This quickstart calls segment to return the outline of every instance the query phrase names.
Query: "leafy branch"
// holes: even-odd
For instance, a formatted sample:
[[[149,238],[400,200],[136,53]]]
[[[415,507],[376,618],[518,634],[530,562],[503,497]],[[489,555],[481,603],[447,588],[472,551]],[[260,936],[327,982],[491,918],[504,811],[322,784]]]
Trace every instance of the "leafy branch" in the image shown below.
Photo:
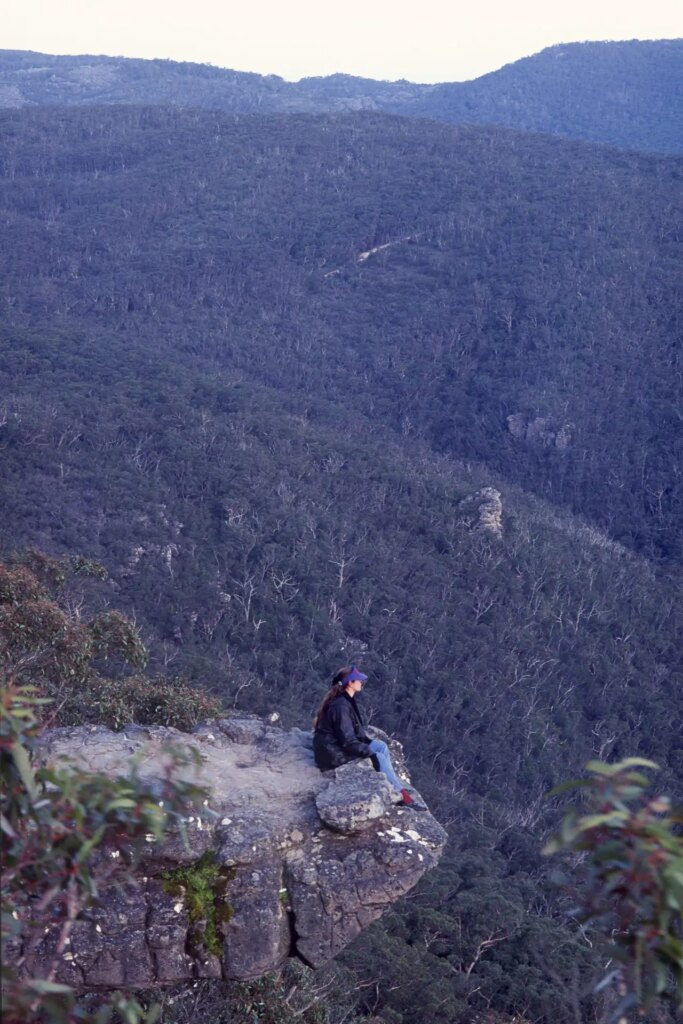
[[[583,815],[575,806],[567,812],[558,835],[547,844],[543,853],[550,854],[567,851],[583,855],[584,876],[573,915],[581,924],[593,920],[608,934],[614,966],[596,987],[600,992],[615,984],[619,997],[609,1022],[626,1022],[629,1010],[647,1010],[657,998],[676,999],[683,1008],[683,839],[678,828],[683,822],[682,812],[673,810],[667,796],[647,796],[650,779],[638,769],[658,769],[656,763],[635,757],[611,765],[595,760],[587,764],[588,777],[561,784],[550,793],[556,795],[578,787],[584,790],[591,812]]]

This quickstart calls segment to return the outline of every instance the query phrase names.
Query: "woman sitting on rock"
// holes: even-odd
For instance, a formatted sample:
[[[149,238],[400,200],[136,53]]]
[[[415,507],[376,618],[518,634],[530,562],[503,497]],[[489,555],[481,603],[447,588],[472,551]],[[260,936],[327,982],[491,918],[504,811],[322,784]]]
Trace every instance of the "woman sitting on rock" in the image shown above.
[[[401,797],[400,803],[422,810],[422,805],[417,804],[395,773],[387,744],[380,740],[372,739],[366,734],[361,713],[355,698],[357,693],[361,691],[368,677],[353,665],[341,669],[334,675],[331,688],[325,696],[314,720],[314,752],[316,764],[322,772],[332,769],[359,758],[371,757],[376,769],[383,773]]]

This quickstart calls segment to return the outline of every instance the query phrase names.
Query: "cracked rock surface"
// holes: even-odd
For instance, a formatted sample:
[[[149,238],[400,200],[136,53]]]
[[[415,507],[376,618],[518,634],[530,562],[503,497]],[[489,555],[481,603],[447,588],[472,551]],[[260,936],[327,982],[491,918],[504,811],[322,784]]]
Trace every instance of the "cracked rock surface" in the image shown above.
[[[291,955],[316,968],[332,957],[406,892],[439,860],[447,835],[431,814],[396,805],[394,792],[384,776],[374,771],[369,758],[321,775],[313,761],[311,734],[297,729],[286,731],[251,717],[209,721],[189,735],[170,728],[129,726],[118,734],[101,727],[60,728],[46,732],[42,756],[50,763],[64,756],[80,767],[114,774],[127,772],[132,756],[141,759],[140,775],[149,779],[161,776],[164,745],[170,742],[195,745],[201,756],[201,767],[186,776],[210,790],[209,806],[187,817],[189,850],[178,835],[150,845],[135,886],[102,889],[100,902],[76,922],[68,949],[60,963],[57,979],[82,990],[119,987],[131,989],[173,984],[195,978],[252,979],[278,968]],[[168,892],[161,874],[200,859],[208,851],[229,881],[216,897],[221,955],[208,954],[202,942],[202,925],[191,922],[181,894]],[[56,936],[48,928],[40,946],[24,959],[22,971],[37,973],[50,958]],[[391,743],[396,765],[402,771],[401,746]],[[372,734],[391,741],[376,729]]]

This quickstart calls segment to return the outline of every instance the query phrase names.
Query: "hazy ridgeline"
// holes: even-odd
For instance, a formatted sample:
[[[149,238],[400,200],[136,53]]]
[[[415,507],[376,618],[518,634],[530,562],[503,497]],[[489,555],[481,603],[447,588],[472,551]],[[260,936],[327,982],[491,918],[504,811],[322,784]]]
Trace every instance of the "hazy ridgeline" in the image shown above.
[[[208,108],[240,113],[377,111],[448,122],[506,126],[527,131],[544,132],[634,149],[681,154],[683,150],[683,116],[679,99],[683,85],[683,39],[650,41],[589,42],[555,45],[471,81],[421,85],[403,80],[396,82],[379,81],[343,74],[305,78],[293,84],[275,75],[263,76],[194,63],[95,56],[60,56],[22,51],[0,50],[0,107],[43,105],[124,103]]]
[[[391,1024],[470,1022],[486,1010],[561,1024],[591,1012],[588,991],[601,956],[567,925],[537,849],[558,815],[543,793],[592,757],[648,756],[660,762],[670,789],[683,777],[680,735],[681,383],[676,214],[681,161],[490,128],[459,128],[377,114],[237,116],[207,111],[89,107],[2,112],[0,300],[3,545],[85,553],[104,562],[113,576],[98,598],[137,614],[157,668],[187,676],[241,709],[281,712],[287,723],[304,725],[337,664],[357,658],[373,678],[364,699],[374,721],[403,739],[416,781],[452,834],[451,853],[402,912],[369,932],[345,959],[357,980],[378,983],[359,992],[359,1008]],[[502,495],[501,531],[481,529],[469,495],[492,486]]]

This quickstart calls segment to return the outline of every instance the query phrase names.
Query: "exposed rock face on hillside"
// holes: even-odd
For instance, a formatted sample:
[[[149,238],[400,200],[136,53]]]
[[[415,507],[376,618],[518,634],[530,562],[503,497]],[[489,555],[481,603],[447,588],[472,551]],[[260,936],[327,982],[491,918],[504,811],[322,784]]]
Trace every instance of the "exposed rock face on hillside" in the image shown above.
[[[561,450],[568,448],[571,443],[575,430],[574,424],[567,422],[559,423],[547,417],[538,417],[531,418],[522,413],[516,413],[507,417],[507,427],[513,437],[546,447],[555,447]]]
[[[460,508],[466,510],[471,523],[477,530],[490,535],[498,539],[502,538],[502,522],[503,506],[500,492],[492,487],[484,487],[460,502]],[[475,519],[472,513],[477,514]]]
[[[369,760],[357,762],[322,776],[313,763],[310,733],[273,727],[258,719],[226,719],[205,723],[188,736],[173,729],[129,727],[119,734],[100,727],[58,729],[46,733],[44,756],[49,762],[66,755],[82,767],[113,773],[125,773],[133,756],[141,757],[141,775],[150,779],[161,776],[164,743],[192,743],[201,755],[201,767],[191,777],[212,792],[207,806],[188,818],[189,850],[178,835],[151,846],[141,866],[137,885],[124,891],[102,888],[101,903],[76,923],[57,978],[80,989],[149,987],[205,977],[239,980],[257,977],[279,967],[288,956],[297,956],[314,967],[331,958],[438,862],[447,835],[430,814],[394,804],[395,794],[384,776],[375,772]],[[221,954],[207,952],[204,922],[190,921],[182,887],[169,883],[169,871],[198,861],[208,853],[220,870],[214,905]],[[37,973],[48,959],[56,937],[47,931],[39,949],[25,958],[24,970]],[[402,767],[400,746],[392,743],[399,771]]]

